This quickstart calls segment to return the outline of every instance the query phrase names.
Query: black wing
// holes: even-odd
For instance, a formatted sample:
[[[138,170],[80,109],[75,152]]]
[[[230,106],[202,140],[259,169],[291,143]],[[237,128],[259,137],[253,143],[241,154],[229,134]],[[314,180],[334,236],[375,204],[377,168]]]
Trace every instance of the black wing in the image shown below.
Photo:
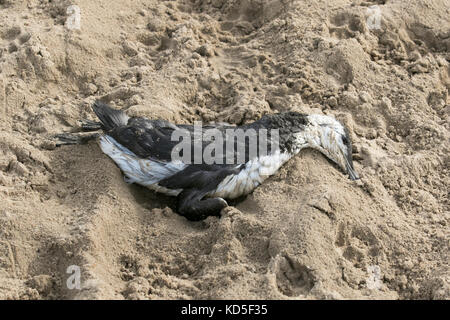
[[[178,128],[167,121],[157,120],[149,120],[142,118],[130,118],[126,125],[115,128],[107,134],[111,136],[118,142],[130,150],[141,158],[153,158],[162,161],[167,162],[171,161],[171,154],[172,150],[178,143],[178,141],[171,141],[172,133]]]
[[[193,189],[200,190],[206,193],[216,188],[219,183],[226,177],[229,175],[239,173],[240,169],[239,167],[227,165],[221,165],[193,164],[188,166],[183,170],[166,179],[161,180],[158,185],[172,189]]]
[[[222,124],[205,125],[201,127],[202,133],[198,138],[194,133],[194,126],[182,124],[176,125],[164,120],[153,120],[137,117],[130,118],[122,111],[113,109],[103,103],[98,102],[94,103],[94,110],[101,121],[103,130],[123,146],[142,158],[152,158],[156,160],[167,162],[172,161],[172,151],[181,142],[186,143],[177,151],[177,155],[189,164],[200,164],[213,163],[227,167],[227,163],[234,166],[245,163],[254,157],[260,155],[259,142],[261,138],[258,134],[258,130],[265,127],[263,123],[258,122],[240,127]],[[203,155],[211,155],[212,162],[205,162]],[[211,145],[211,138],[206,138],[208,132],[218,144]],[[268,144],[267,152],[271,153],[270,136],[265,143]],[[253,135],[242,137],[247,133],[251,133],[248,129],[253,129]],[[249,152],[254,150],[253,146],[257,146],[257,154]],[[190,155],[183,156],[184,151],[189,151]],[[200,159],[195,159],[196,154],[202,156]],[[210,129],[217,129],[214,131],[207,131]],[[180,130],[174,135],[176,130]],[[185,147],[190,146],[190,150]]]

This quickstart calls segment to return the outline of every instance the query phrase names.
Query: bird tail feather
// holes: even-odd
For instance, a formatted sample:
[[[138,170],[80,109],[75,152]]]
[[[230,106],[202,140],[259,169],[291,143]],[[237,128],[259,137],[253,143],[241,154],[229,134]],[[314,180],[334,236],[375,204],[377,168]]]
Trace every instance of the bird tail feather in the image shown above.
[[[97,116],[100,120],[102,124],[102,129],[106,131],[110,131],[117,127],[127,125],[129,118],[123,111],[114,109],[106,104],[98,100],[93,104],[93,109]]]

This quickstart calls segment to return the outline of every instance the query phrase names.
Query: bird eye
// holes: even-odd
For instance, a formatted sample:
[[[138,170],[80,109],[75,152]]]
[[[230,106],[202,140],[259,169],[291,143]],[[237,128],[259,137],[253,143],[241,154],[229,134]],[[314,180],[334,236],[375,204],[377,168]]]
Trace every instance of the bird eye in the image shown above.
[[[344,136],[342,136],[342,141],[345,145],[346,144],[348,143],[348,139]]]

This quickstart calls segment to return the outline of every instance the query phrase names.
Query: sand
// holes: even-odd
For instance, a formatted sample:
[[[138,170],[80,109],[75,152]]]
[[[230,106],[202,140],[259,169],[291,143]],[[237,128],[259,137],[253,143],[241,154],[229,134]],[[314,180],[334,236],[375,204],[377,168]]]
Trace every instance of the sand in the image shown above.
[[[0,1],[0,299],[450,299],[449,239],[449,167],[450,7],[447,0],[370,1],[204,0],[165,1],[73,0]],[[79,146],[56,147],[52,134],[76,131],[81,118],[95,119],[90,105],[98,98],[130,114],[184,123],[218,121],[240,124],[257,119],[264,114],[290,110],[331,115],[348,125],[354,144],[355,167],[362,180],[352,182],[318,152],[305,149],[251,194],[223,211],[221,218],[211,217],[201,222],[190,222],[175,213],[176,199],[160,195],[139,186],[126,184],[119,169],[100,149],[95,141]],[[65,13],[70,4],[80,8],[80,29],[77,29],[76,11]],[[80,270],[79,290],[70,279],[75,268]]]

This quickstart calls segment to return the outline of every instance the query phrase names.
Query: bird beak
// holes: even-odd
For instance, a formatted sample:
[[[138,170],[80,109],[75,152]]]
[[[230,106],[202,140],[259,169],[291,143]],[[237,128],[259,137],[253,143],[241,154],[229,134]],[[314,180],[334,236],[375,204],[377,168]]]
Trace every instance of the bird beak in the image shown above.
[[[349,175],[349,177],[352,181],[360,179],[359,175],[358,175],[354,169],[352,164],[347,160],[347,172]]]

